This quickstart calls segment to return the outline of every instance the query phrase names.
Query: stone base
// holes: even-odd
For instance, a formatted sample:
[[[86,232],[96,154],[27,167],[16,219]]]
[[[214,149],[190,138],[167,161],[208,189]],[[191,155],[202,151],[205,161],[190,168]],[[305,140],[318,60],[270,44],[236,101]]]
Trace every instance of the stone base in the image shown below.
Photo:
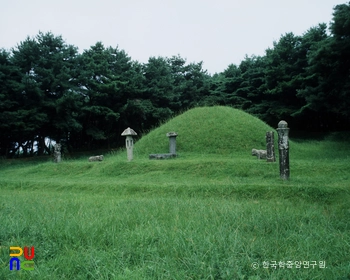
[[[178,155],[177,154],[171,153],[168,153],[164,154],[149,154],[149,159],[167,159],[174,158]]]

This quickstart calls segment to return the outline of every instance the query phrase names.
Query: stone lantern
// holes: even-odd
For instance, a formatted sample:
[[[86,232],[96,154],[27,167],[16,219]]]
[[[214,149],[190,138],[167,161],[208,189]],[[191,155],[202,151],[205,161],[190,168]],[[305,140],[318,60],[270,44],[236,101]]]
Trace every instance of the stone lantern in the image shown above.
[[[127,157],[128,161],[131,161],[133,158],[133,137],[131,137],[137,135],[137,134],[134,130],[129,127],[123,131],[121,135],[122,136],[126,136],[126,141]]]

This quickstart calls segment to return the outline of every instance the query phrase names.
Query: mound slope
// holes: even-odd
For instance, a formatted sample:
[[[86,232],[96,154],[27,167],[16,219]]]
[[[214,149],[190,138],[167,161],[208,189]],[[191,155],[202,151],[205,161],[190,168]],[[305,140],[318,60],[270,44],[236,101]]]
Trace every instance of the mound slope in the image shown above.
[[[229,107],[218,106],[212,107],[202,107],[192,109],[172,119],[149,133],[143,137],[135,144],[135,148],[139,154],[162,153],[169,153],[169,142],[166,133],[173,131],[178,132],[177,141],[177,153],[183,153],[190,152],[203,154],[204,153],[227,154],[238,153],[246,153],[253,148],[261,149],[265,149],[266,145],[265,138],[266,131],[275,130],[259,119],[251,115],[240,110]],[[274,137],[277,138],[276,132]]]

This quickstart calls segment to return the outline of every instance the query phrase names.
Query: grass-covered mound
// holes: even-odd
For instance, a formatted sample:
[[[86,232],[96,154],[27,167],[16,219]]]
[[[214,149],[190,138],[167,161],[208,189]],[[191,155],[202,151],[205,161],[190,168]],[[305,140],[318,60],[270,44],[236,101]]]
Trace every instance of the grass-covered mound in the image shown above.
[[[169,152],[169,142],[166,136],[167,132],[174,131],[178,133],[177,142],[177,151],[180,155],[182,153],[219,154],[248,153],[252,148],[265,149],[266,145],[265,138],[266,131],[274,130],[264,122],[257,118],[240,110],[229,107],[216,106],[214,107],[203,107],[192,109],[174,118],[152,131],[137,142],[135,146],[135,150],[138,154],[165,153]]]

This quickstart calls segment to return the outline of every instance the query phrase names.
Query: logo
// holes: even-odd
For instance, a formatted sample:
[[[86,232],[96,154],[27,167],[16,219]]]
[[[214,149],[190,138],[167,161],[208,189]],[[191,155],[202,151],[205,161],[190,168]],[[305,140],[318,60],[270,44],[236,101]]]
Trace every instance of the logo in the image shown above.
[[[34,270],[34,262],[32,259],[34,258],[35,254],[34,246],[32,246],[30,250],[30,256],[28,253],[29,250],[28,247],[24,247],[24,258],[27,260],[21,262],[19,258],[23,253],[23,251],[21,247],[10,247],[10,257],[12,257],[9,262],[9,266],[10,270],[13,270],[15,263],[16,270],[20,270],[21,268],[25,270]],[[16,253],[12,252],[16,250]]]

